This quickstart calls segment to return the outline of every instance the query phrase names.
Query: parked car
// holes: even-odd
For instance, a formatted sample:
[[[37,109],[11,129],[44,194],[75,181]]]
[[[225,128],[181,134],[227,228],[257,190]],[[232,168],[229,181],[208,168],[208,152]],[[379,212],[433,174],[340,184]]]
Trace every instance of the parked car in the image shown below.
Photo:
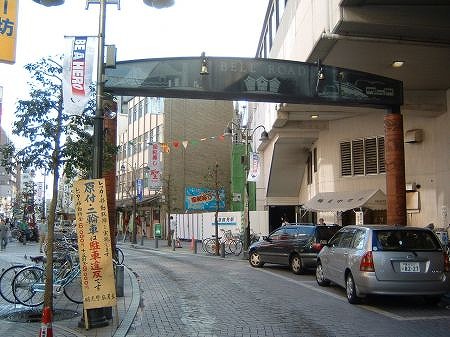
[[[388,295],[422,295],[431,302],[438,302],[441,296],[450,291],[450,266],[449,257],[436,235],[431,230],[424,228],[405,227],[381,225],[365,226],[347,226],[342,228],[327,244],[318,255],[317,261],[316,276],[317,283],[322,286],[327,286],[332,282],[346,289],[347,300],[353,304],[359,303],[361,298],[371,294]]]
[[[323,245],[338,231],[340,227],[336,225],[329,225],[299,224],[290,224],[281,227],[272,232],[268,237],[264,237],[262,241],[255,242],[249,248],[249,261],[251,266],[256,267],[261,267],[266,263],[270,263],[289,266],[294,274],[300,274],[308,268],[315,268],[317,255]]]

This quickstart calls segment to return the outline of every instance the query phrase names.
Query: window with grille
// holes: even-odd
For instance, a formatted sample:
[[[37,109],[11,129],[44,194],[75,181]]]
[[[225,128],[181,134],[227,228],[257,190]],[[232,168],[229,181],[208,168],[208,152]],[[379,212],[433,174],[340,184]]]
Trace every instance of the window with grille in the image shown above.
[[[379,174],[385,172],[384,155],[384,137],[381,136],[377,137],[370,137],[362,139],[356,139],[349,141],[341,142],[340,145],[341,169],[341,175],[345,176]]]

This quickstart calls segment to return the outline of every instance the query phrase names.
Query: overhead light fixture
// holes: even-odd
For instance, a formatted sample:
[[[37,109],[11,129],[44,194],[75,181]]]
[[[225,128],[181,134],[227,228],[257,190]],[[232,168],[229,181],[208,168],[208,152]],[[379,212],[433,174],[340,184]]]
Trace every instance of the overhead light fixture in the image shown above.
[[[391,65],[394,68],[399,68],[403,66],[405,62],[400,60],[396,60],[398,61],[393,61]]]
[[[311,115],[311,119],[316,119],[320,116],[317,115]]]
[[[259,141],[264,142],[268,141],[269,140],[269,136],[267,131],[265,129],[261,134]]]
[[[205,52],[202,52],[201,57],[201,66],[200,75],[207,75],[209,74],[208,70],[207,59],[205,55]]]

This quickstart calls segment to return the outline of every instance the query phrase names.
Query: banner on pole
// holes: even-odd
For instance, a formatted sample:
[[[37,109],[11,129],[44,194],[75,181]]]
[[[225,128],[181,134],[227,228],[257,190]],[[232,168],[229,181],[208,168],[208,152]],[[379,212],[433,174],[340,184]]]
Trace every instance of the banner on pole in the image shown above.
[[[67,113],[71,115],[80,115],[88,103],[91,92],[92,77],[94,65],[94,57],[96,45],[96,37],[76,36],[74,37],[66,37],[66,42],[63,69],[63,90],[64,108]]]
[[[249,165],[249,170],[248,174],[247,181],[252,182],[256,182],[259,176],[260,172],[260,157],[259,153],[253,152],[251,154],[250,152]]]
[[[116,306],[116,291],[112,260],[113,253],[111,245],[105,179],[93,179],[91,180],[80,180],[74,183],[73,195],[74,199],[76,218],[76,225],[81,274],[81,278],[84,309],[87,309]]]
[[[149,149],[150,153],[149,154],[150,161],[149,159],[149,187],[152,189],[158,189],[162,187],[162,162],[160,156],[161,151],[161,147],[159,143],[151,143]]]

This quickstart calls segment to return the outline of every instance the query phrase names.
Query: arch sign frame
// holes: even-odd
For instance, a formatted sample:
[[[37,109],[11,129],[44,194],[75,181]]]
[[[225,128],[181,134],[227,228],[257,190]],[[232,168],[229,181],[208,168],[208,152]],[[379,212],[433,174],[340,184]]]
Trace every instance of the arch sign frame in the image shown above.
[[[403,105],[403,87],[401,81],[372,74],[348,69],[310,63],[272,59],[264,59],[221,57],[200,58],[196,57],[148,59],[117,62],[116,69],[106,69],[105,91],[118,95],[168,97],[197,99],[232,100],[246,100],[250,101],[305,104],[350,105],[378,107],[383,109]],[[208,74],[200,75],[201,65],[207,65]]]
[[[387,110],[384,118],[385,130],[386,191],[387,201],[387,224],[406,225],[406,205],[403,130],[403,124],[400,108],[403,103],[403,85],[401,81],[373,74],[349,69],[324,65],[318,63],[309,63],[276,59],[221,57],[189,57],[142,59],[117,62],[116,68],[106,68],[104,91],[120,96],[162,97],[196,99],[227,100],[243,100],[259,102],[371,107]]]

